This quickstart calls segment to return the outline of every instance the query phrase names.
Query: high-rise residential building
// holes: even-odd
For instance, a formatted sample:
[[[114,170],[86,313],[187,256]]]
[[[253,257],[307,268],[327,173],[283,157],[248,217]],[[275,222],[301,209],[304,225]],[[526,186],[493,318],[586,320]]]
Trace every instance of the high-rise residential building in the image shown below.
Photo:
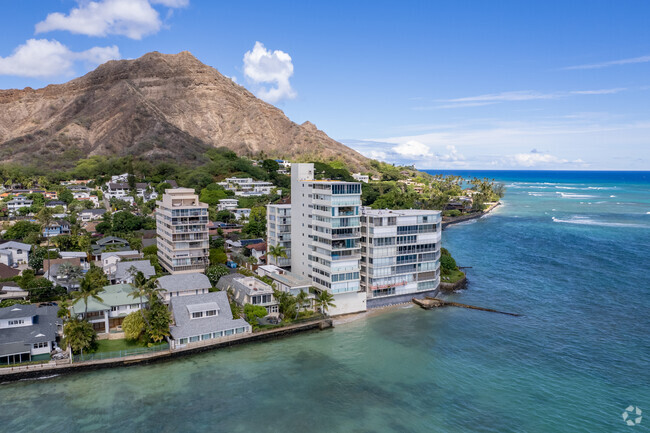
[[[281,267],[291,267],[291,204],[271,204],[267,206],[267,263]],[[282,246],[287,257],[275,257],[269,253],[272,246]]]
[[[157,206],[156,213],[158,258],[161,265],[171,274],[177,274],[197,272],[203,272],[208,264],[209,249],[208,218],[208,205],[200,202],[193,189],[185,188],[166,189],[161,200],[156,202]]]
[[[380,210],[363,208],[361,219],[361,252],[362,256],[361,267],[361,284],[366,292],[368,308],[409,301],[415,295],[430,294],[439,287],[440,277],[441,211],[428,210]]]
[[[396,303],[407,302],[413,297],[433,294],[438,289],[440,278],[441,212],[432,210],[378,210],[361,207],[361,183],[327,180],[315,180],[314,164],[292,164],[291,205],[268,205],[267,215],[268,245],[283,245],[290,253],[290,260],[280,261],[268,256],[269,263],[284,267],[290,264],[292,273],[309,278],[316,289],[329,291],[334,297],[335,308],[330,309],[330,314],[345,314]]]
[[[330,314],[344,314],[366,310],[366,291],[360,287],[360,246],[361,183],[315,179],[314,165],[309,163],[291,164],[291,271],[295,274],[306,276],[311,279],[315,288],[319,290],[325,290],[333,294],[335,307],[329,309]]]

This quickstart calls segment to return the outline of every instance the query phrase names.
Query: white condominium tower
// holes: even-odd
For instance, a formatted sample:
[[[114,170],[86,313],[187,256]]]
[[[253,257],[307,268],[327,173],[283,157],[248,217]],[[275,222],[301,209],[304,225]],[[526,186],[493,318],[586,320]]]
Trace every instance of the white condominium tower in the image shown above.
[[[361,183],[314,179],[314,165],[309,163],[291,165],[291,271],[296,274],[305,276],[311,279],[315,288],[328,291],[333,295],[335,307],[328,310],[333,315],[350,313],[366,310],[366,291],[360,287],[360,249]]]
[[[267,263],[281,267],[291,267],[291,204],[268,204],[267,209]],[[271,246],[282,246],[287,257],[275,257],[268,253]]]
[[[197,272],[203,272],[208,264],[209,249],[208,216],[208,205],[200,202],[193,189],[185,188],[166,189],[161,201],[156,202],[157,206],[156,213],[158,257],[161,265],[171,274],[179,274]]]
[[[441,212],[430,210],[379,210],[364,208],[361,219],[362,227],[361,243],[362,247],[361,278],[362,287],[366,290],[368,308],[378,307],[395,303],[408,302],[414,295],[430,294],[437,289],[440,281]]]

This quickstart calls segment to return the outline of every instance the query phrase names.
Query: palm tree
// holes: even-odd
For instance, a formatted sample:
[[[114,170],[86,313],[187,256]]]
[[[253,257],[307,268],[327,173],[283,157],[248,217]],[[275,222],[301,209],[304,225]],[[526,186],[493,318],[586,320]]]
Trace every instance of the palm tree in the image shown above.
[[[285,247],[281,245],[270,245],[268,249],[267,254],[275,258],[275,259],[280,258],[287,258],[287,255]]]
[[[253,269],[253,266],[258,262],[257,258],[251,256],[247,258],[247,263],[251,265],[251,269]]]
[[[316,304],[319,308],[322,314],[326,314],[326,313],[330,307],[337,307],[333,302],[334,300],[334,296],[326,290],[321,290],[316,296],[315,300]]]
[[[73,265],[67,262],[64,262],[59,266],[58,273],[59,276],[64,276],[67,283],[75,283],[79,281],[83,275],[83,269],[79,266]]]
[[[308,299],[308,295],[305,291],[301,289],[299,294],[296,295],[296,302],[297,306],[296,311],[296,318],[295,316],[296,320],[304,304],[307,300]]]
[[[83,300],[85,305],[85,309],[84,318],[87,318],[88,300],[91,298],[99,302],[103,302],[103,299],[98,295],[105,290],[103,287],[98,287],[93,285],[90,279],[84,278],[81,282],[78,290],[71,293],[74,300],[73,304],[76,304],[79,300]]]
[[[46,228],[52,223],[53,219],[53,209],[45,207],[39,211],[37,215],[37,219],[41,224],[41,232],[44,233]],[[50,268],[50,236],[47,236],[47,246],[48,272]]]

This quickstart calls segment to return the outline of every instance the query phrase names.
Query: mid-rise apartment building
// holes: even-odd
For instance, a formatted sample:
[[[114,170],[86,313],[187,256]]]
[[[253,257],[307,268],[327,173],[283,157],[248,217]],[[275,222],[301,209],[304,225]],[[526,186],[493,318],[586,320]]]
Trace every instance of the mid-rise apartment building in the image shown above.
[[[314,164],[292,164],[291,189],[291,267],[292,273],[309,277],[316,289],[329,291],[334,297],[335,306],[329,310],[332,315],[364,311],[366,307],[366,291],[360,287],[360,247],[361,183],[329,180],[315,180]]]
[[[157,206],[156,213],[158,257],[161,265],[172,274],[178,274],[204,271],[208,264],[209,249],[208,218],[208,205],[200,202],[193,189],[185,188],[166,189],[161,200],[156,202]]]
[[[271,265],[282,267],[291,267],[291,204],[272,204],[267,206],[267,263]],[[275,257],[268,253],[272,246],[283,246],[287,257]]]
[[[361,284],[366,292],[368,308],[376,307],[401,302],[408,302],[413,296],[434,291],[439,287],[440,274],[441,212],[430,210],[380,210],[363,208],[361,219]]]

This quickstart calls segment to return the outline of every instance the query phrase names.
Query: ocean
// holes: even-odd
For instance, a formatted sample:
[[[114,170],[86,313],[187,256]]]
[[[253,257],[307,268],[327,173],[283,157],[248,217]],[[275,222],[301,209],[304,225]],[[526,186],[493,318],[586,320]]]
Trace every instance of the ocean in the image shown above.
[[[339,324],[334,329],[300,335],[271,342],[240,346],[162,363],[10,383],[0,385],[0,431],[5,432],[431,432],[649,432],[650,426],[650,172],[456,172],[461,175],[494,178],[508,185],[502,206],[484,218],[448,227],[443,233],[443,244],[468,271],[468,289],[446,296],[449,300],[521,314],[517,317],[456,308],[427,311],[406,305]],[[631,428],[622,417],[628,406],[639,407],[647,417]]]

